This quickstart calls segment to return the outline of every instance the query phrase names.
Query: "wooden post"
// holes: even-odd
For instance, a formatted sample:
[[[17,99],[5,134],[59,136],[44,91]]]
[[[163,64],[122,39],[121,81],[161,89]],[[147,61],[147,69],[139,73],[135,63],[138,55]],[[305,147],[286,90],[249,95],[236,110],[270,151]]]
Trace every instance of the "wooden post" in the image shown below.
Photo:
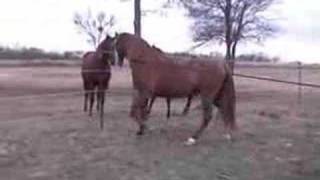
[[[298,84],[299,82],[298,89],[298,105],[301,105],[302,101],[302,85],[301,87],[302,79],[302,64],[299,60],[298,65]]]

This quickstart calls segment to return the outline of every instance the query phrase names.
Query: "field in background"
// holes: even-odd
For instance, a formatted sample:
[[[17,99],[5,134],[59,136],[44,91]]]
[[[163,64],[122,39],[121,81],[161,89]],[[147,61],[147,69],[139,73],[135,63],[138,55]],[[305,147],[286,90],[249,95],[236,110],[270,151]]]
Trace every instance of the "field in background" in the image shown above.
[[[309,88],[303,88],[303,100],[301,105],[297,105],[297,87],[288,85],[270,82],[236,78],[237,100],[237,118],[239,126],[236,141],[232,143],[226,141],[222,135],[223,126],[219,120],[213,119],[211,123],[196,146],[188,147],[183,146],[182,142],[199,126],[201,118],[201,111],[195,107],[199,104],[198,100],[193,101],[192,110],[188,116],[179,116],[186,101],[185,99],[174,100],[172,109],[174,115],[168,122],[165,117],[166,108],[164,99],[157,100],[150,116],[149,123],[153,130],[140,139],[135,137],[136,124],[128,117],[131,100],[131,83],[130,70],[126,68],[114,68],[110,88],[106,101],[105,114],[106,127],[103,131],[99,130],[96,115],[91,120],[82,110],[83,96],[78,92],[82,90],[80,75],[80,70],[78,66],[55,66],[23,67],[0,67],[0,178],[11,179],[142,179],[218,179],[225,180],[248,179],[256,180],[263,179],[318,179],[320,175],[320,120],[320,90]],[[295,81],[297,77],[295,69],[240,67],[235,71],[242,73]],[[303,71],[303,81],[311,83],[320,84],[320,70],[310,70]],[[49,93],[58,95],[44,96]],[[69,94],[56,94],[65,92]]]

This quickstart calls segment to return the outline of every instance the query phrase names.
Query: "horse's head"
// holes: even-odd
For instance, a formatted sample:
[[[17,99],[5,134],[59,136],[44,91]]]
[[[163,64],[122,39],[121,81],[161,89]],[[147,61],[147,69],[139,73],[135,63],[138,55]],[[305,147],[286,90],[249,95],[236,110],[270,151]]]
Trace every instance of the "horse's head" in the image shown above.
[[[121,51],[121,43],[118,43],[118,40],[120,36],[116,32],[115,37],[112,37],[108,35],[106,37],[99,45],[97,49],[99,51],[105,54],[106,58],[107,56],[110,61],[113,66],[116,62],[120,66],[124,65],[123,64],[125,55],[123,51]]]
[[[122,67],[124,63],[125,53],[122,46],[123,46],[122,44],[121,35],[120,35],[117,33],[115,33],[114,42],[113,44],[114,52],[116,58],[115,58],[119,66]]]
[[[114,53],[114,38],[110,37],[112,36],[107,35],[105,39],[101,42],[97,48],[97,53],[102,55],[104,59],[106,59],[111,63],[109,64],[114,65],[116,60],[115,59],[116,57]]]

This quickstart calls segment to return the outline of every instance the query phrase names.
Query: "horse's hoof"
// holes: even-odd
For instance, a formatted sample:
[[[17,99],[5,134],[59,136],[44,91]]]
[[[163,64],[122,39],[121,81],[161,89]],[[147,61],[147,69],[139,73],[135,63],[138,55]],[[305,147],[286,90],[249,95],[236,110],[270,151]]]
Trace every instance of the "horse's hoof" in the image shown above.
[[[184,142],[184,145],[189,146],[191,146],[195,144],[196,142],[197,141],[193,138],[191,137],[189,138],[188,139],[188,140]]]
[[[229,134],[225,134],[224,136],[228,141],[232,141],[232,139],[233,139],[231,134],[227,133]]]
[[[139,137],[145,134],[145,130],[146,130],[144,127],[143,129],[139,129],[136,133],[136,136],[140,136]]]
[[[136,131],[136,136],[140,137],[141,136],[145,133],[142,131],[138,131],[137,133]]]
[[[182,114],[182,116],[186,116],[188,113],[188,111],[183,111]]]

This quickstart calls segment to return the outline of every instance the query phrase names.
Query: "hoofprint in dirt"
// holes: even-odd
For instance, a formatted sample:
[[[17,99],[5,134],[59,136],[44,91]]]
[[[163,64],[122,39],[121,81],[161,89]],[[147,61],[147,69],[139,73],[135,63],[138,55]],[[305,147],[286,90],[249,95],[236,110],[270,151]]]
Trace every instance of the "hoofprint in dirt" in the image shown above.
[[[134,135],[137,127],[128,115],[131,101],[131,84],[130,70],[115,68],[113,74],[110,87],[110,93],[107,92],[105,112],[105,127],[103,131],[99,130],[97,117],[90,118],[82,112],[83,98],[80,93],[72,93],[82,91],[79,67],[15,67],[13,68],[0,68],[0,179],[140,179],[223,179],[227,180],[240,179],[320,179],[320,122],[318,121],[320,104],[320,91],[309,88],[304,88],[302,105],[297,104],[296,87],[267,82],[236,78],[237,94],[237,117],[239,128],[234,142],[228,142],[223,136],[223,126],[220,120],[213,119],[209,127],[197,145],[190,147],[184,146],[182,142],[198,127],[201,121],[201,112],[195,107],[200,103],[195,99],[189,115],[184,117],[179,115],[187,99],[174,100],[172,108],[174,115],[168,122],[165,116],[166,109],[165,100],[159,99],[154,106],[148,122],[152,130],[139,139]],[[268,69],[241,69],[242,72],[259,73],[268,76],[279,75],[284,78],[288,76],[278,73],[273,73]],[[306,78],[317,83],[320,72],[311,71],[303,73]],[[51,96],[43,96],[48,93],[55,94]],[[70,94],[59,94],[66,92]]]

